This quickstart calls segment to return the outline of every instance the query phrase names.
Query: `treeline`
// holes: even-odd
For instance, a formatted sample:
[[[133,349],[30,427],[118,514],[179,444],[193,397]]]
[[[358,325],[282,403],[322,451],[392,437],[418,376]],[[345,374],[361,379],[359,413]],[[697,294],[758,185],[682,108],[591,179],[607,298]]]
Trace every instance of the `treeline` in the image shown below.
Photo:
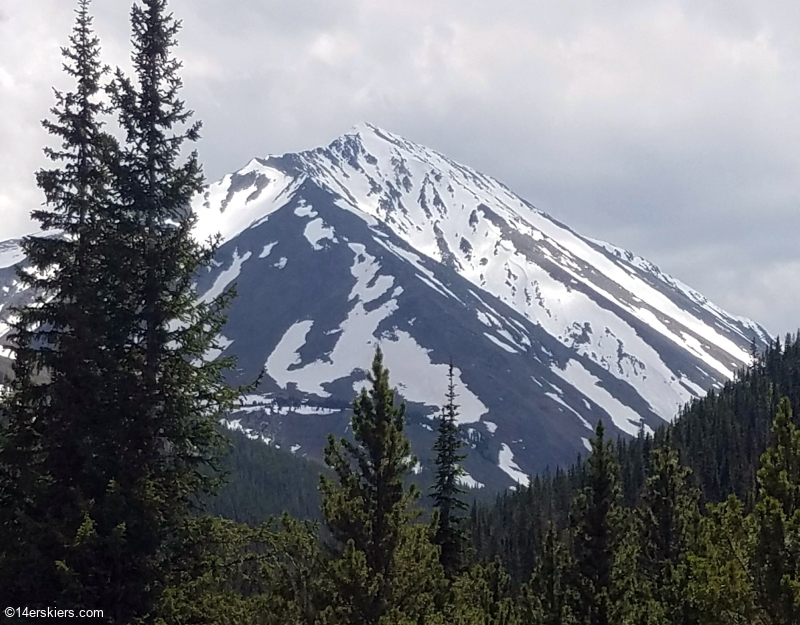
[[[304,520],[319,520],[321,516],[321,498],[318,487],[321,468],[319,464],[262,442],[250,440],[243,432],[227,430],[223,433],[230,444],[220,467],[224,482],[218,491],[204,501],[203,509],[205,514],[229,519],[252,526],[262,523],[272,517],[279,517],[285,512],[294,518]]]
[[[781,398],[786,396],[796,413],[800,407],[800,335],[787,335],[782,345],[778,339],[760,354],[754,353],[753,365],[738,372],[724,387],[686,405],[672,423],[659,428],[654,435],[616,441],[614,448],[619,468],[619,483],[621,502],[630,509],[641,504],[642,493],[651,468],[653,450],[668,447],[676,452],[682,464],[691,470],[690,484],[699,491],[701,505],[725,501],[729,495],[734,495],[742,501],[746,511],[752,510],[758,486],[757,473],[761,465],[761,458],[771,439],[771,427]],[[529,487],[500,494],[492,505],[477,506],[470,515],[470,530],[474,546],[481,559],[488,560],[499,557],[517,586],[531,575],[535,561],[543,546],[548,526],[552,523],[560,530],[567,528],[575,497],[586,485],[587,462],[579,460],[574,466],[544,475],[532,476]]]

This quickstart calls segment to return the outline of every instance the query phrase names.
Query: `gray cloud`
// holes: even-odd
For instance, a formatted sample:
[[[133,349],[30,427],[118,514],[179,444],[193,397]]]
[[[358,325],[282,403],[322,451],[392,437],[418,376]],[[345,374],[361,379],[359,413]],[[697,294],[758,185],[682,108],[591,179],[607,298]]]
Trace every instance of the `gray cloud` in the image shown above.
[[[362,119],[376,123],[492,175],[580,233],[611,241],[646,257],[732,312],[752,317],[777,334],[800,326],[800,254],[794,238],[800,227],[800,123],[795,112],[800,109],[800,45],[793,28],[800,18],[798,2],[617,0],[605,3],[577,0],[549,3],[508,0],[490,5],[477,0],[382,2],[378,0],[239,1],[175,0],[170,5],[184,24],[178,52],[185,62],[185,99],[204,122],[204,138],[199,147],[210,179],[241,167],[251,156],[310,148],[328,142]],[[8,0],[0,26],[0,207],[5,218],[0,237],[18,234],[28,228],[24,213],[42,199],[33,185],[33,171],[44,163],[39,151],[48,139],[38,125],[52,103],[50,86],[65,86],[58,55],[71,27],[71,7],[62,0]],[[127,67],[127,6],[96,1],[95,12],[107,62]]]

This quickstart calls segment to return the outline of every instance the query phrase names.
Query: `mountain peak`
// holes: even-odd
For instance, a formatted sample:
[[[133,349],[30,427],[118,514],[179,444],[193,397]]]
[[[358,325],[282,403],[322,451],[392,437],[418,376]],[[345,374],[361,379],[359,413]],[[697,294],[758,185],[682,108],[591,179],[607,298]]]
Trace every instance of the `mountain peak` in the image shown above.
[[[461,408],[460,423],[473,449],[467,468],[477,482],[507,483],[544,468],[571,461],[585,447],[599,418],[619,434],[636,434],[673,418],[682,404],[725,382],[748,361],[751,338],[763,345],[770,338],[758,325],[729,314],[649,262],[616,247],[580,235],[541,212],[499,182],[437,152],[363,122],[324,148],[251,160],[245,167],[208,186],[194,201],[199,239],[219,231],[224,237],[212,267],[198,276],[198,290],[207,301],[236,280],[238,292],[216,351],[239,357],[234,382],[248,383],[264,371],[263,383],[233,418],[266,437],[319,457],[328,431],[344,433],[353,392],[359,389],[376,343],[383,349],[393,382],[409,404],[409,430],[415,443],[429,449],[433,432],[429,421],[444,401],[448,360],[455,361]],[[1,264],[17,260],[12,245],[0,246],[0,322],[17,293],[14,270]]]
[[[346,133],[347,134],[362,135],[360,136],[375,134],[379,133],[384,134],[388,134],[383,130],[375,125],[365,121],[362,121],[355,124],[352,128],[350,132]]]

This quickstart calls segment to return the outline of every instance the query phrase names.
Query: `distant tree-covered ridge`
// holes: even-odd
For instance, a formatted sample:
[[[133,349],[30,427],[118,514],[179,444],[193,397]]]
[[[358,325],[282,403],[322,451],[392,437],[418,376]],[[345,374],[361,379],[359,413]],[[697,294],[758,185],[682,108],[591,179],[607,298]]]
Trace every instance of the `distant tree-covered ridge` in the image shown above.
[[[321,498],[318,488],[320,472],[325,468],[320,464],[258,440],[251,440],[244,433],[228,429],[224,433],[230,444],[229,451],[222,462],[221,467],[226,474],[226,482],[208,502],[206,513],[254,526],[286,512],[296,519],[321,520]]]
[[[739,372],[724,387],[686,405],[672,424],[666,424],[652,435],[617,441],[614,447],[619,466],[619,480],[622,502],[628,506],[639,506],[649,473],[653,449],[672,448],[683,466],[691,469],[690,483],[697,489],[702,503],[720,502],[735,494],[749,511],[753,506],[761,457],[770,440],[770,429],[782,396],[787,398],[796,415],[800,406],[800,335],[788,335],[783,342],[777,341],[756,357],[752,366]],[[587,465],[585,459],[570,467],[558,469],[547,475],[532,476],[530,487],[500,494],[495,501],[472,510],[470,527],[474,545],[482,558],[500,557],[516,581],[525,580],[532,570],[534,560],[543,546],[548,527],[551,522],[559,529],[567,526],[574,496],[585,486]]]

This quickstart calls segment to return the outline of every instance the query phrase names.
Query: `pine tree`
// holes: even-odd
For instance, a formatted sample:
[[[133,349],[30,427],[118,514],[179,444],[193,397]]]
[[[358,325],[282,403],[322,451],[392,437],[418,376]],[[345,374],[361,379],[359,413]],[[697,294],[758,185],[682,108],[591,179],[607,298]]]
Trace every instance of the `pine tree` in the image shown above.
[[[383,365],[382,352],[377,348],[368,377],[371,389],[364,388],[354,401],[351,425],[354,440],[329,438],[324,458],[335,474],[335,480],[321,475],[321,490],[323,494],[323,516],[332,537],[340,548],[339,555],[331,562],[330,578],[336,591],[323,622],[341,622],[356,625],[373,625],[396,622],[400,619],[403,606],[416,610],[429,609],[424,596],[431,591],[437,563],[433,547],[410,523],[419,514],[413,507],[420,494],[413,485],[407,488],[404,483],[416,461],[411,454],[410,442],[404,434],[405,408],[394,406],[394,393],[389,384],[389,372]],[[419,562],[426,564],[420,571]]]
[[[592,450],[586,465],[586,487],[577,499],[573,519],[575,569],[581,595],[578,612],[588,625],[609,625],[609,619],[612,570],[618,539],[619,505],[618,466],[610,441],[605,440],[603,422],[599,421],[596,428],[596,435],[591,441]]]
[[[455,403],[456,396],[452,361],[449,366],[448,377],[447,402],[442,411],[438,428],[438,436],[433,449],[436,453],[436,482],[431,488],[431,494],[437,514],[435,518],[436,526],[434,541],[440,548],[440,561],[450,579],[463,568],[465,550],[467,538],[466,531],[463,527],[465,517],[463,513],[469,507],[460,497],[467,492],[459,486],[459,478],[464,472],[460,464],[467,456],[459,451],[465,445],[459,436],[457,421],[458,407]]]
[[[523,622],[541,625],[572,625],[577,623],[574,609],[579,600],[575,586],[572,582],[571,570],[573,566],[568,550],[561,540],[554,525],[549,524],[544,540],[532,577],[522,588],[521,597]]]
[[[678,625],[689,625],[696,620],[688,600],[686,589],[686,555],[691,547],[699,518],[699,492],[689,482],[691,471],[680,464],[677,452],[668,446],[651,451],[650,474],[646,481],[639,513],[642,546],[640,560],[641,570],[639,575],[651,588],[655,599],[669,616],[669,622]]]
[[[179,64],[169,55],[179,25],[166,12],[166,2],[153,0],[132,8],[137,86],[118,72],[111,99],[127,138],[121,147],[101,132],[97,115],[104,111],[97,98],[103,73],[86,1],[81,1],[66,70],[79,82],[75,94],[58,95],[54,121],[45,125],[62,140],[62,150],[48,153],[65,166],[38,174],[51,210],[35,213],[46,229],[61,229],[62,238],[30,238],[25,244],[33,268],[22,277],[39,292],[36,304],[21,311],[15,330],[15,382],[4,406],[10,425],[2,440],[0,501],[3,527],[16,545],[0,557],[4,591],[17,590],[17,600],[30,597],[29,605],[66,605],[104,608],[111,622],[126,623],[152,613],[165,587],[188,565],[179,559],[186,522],[199,493],[212,490],[217,481],[208,467],[219,457],[217,414],[232,407],[238,392],[222,380],[231,360],[208,362],[205,358],[225,320],[223,312],[232,291],[209,304],[198,303],[192,281],[198,269],[210,261],[214,246],[201,247],[189,236],[194,220],[188,204],[203,182],[195,154],[182,166],[176,164],[183,140],[197,138],[197,124],[182,134],[171,133],[189,118],[177,96]]]
[[[792,421],[792,410],[788,398],[782,397],[779,402],[772,430],[773,443],[762,456],[762,465],[758,473],[759,490],[754,519],[756,530],[752,561],[756,589],[761,606],[775,624],[800,622],[800,431]]]
[[[3,422],[9,424],[0,443],[0,530],[4,537],[0,558],[0,589],[31,607],[69,600],[77,605],[92,602],[95,592],[81,586],[93,583],[85,577],[76,581],[67,563],[89,562],[81,532],[90,526],[86,519],[93,502],[105,491],[96,457],[96,430],[102,426],[97,413],[103,402],[104,371],[112,360],[105,340],[110,326],[100,283],[105,272],[109,188],[116,143],[103,129],[102,115],[108,111],[99,98],[106,69],[101,65],[99,42],[93,32],[88,0],[79,0],[69,47],[62,49],[65,71],[75,82],[74,92],[55,92],[56,104],[51,111],[53,118],[42,123],[61,145],[44,151],[57,168],[38,172],[36,181],[45,194],[47,207],[31,214],[50,235],[28,236],[22,242],[30,267],[17,271],[21,282],[36,293],[33,305],[19,309],[11,338],[14,378],[3,404]]]

